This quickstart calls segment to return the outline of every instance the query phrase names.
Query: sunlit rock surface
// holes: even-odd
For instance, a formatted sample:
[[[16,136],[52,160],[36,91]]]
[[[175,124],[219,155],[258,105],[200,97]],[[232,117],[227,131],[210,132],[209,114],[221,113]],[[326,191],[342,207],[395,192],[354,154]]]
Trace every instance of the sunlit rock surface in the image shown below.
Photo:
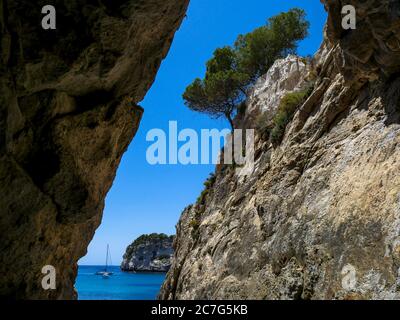
[[[256,169],[244,179],[228,166],[217,166],[215,182],[202,202],[189,207],[184,211],[177,226],[174,261],[160,295],[164,299],[400,299],[400,293],[400,63],[400,2],[396,0],[366,1],[348,1],[328,0],[324,2],[329,14],[325,40],[315,58],[315,87],[308,99],[298,110],[286,130],[282,143],[275,147],[259,138],[256,144]],[[254,95],[250,97],[248,113],[274,109],[276,98],[262,93],[269,91],[261,85],[272,81],[273,71],[269,79],[264,79]],[[350,3],[356,7],[358,15],[357,29],[352,31],[341,30],[341,6]],[[293,89],[302,82],[297,68],[290,69],[272,88],[278,97],[286,79],[294,77]]]
[[[250,114],[256,111],[267,112],[273,113],[277,108],[282,97],[289,92],[299,91],[307,85],[305,80],[309,71],[306,59],[302,59],[294,55],[290,55],[286,58],[277,60],[269,70],[266,75],[262,77],[256,82],[249,95],[249,102],[247,108],[247,113]]]

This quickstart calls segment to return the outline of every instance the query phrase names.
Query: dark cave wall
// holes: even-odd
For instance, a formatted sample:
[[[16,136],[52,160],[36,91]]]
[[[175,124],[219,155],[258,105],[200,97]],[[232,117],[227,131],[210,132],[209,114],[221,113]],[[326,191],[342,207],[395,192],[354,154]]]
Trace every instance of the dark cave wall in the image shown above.
[[[187,9],[188,0],[138,0],[124,1],[60,0],[50,1],[0,0],[0,195],[0,296],[8,298],[31,299],[67,299],[75,297],[73,286],[77,270],[76,261],[86,253],[87,247],[101,221],[105,197],[112,184],[121,157],[138,129],[143,110],[138,105],[152,84],[161,62],[168,52],[175,32],[180,25]],[[55,5],[57,12],[57,30],[43,30],[41,26],[41,7],[46,4]],[[47,264],[55,266],[57,274],[57,289],[45,291],[41,287],[41,268]]]

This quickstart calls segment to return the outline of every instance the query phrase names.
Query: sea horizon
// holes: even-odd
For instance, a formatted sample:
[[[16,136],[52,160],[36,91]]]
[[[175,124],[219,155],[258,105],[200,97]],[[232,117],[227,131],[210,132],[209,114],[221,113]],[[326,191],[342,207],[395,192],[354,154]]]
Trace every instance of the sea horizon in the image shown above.
[[[105,279],[101,276],[94,274],[98,271],[104,270],[105,265],[78,265],[78,274],[75,283],[75,287],[78,293],[78,300],[156,300],[165,277],[166,273],[138,272],[125,272],[121,270],[119,265],[107,266],[108,270],[114,274]]]

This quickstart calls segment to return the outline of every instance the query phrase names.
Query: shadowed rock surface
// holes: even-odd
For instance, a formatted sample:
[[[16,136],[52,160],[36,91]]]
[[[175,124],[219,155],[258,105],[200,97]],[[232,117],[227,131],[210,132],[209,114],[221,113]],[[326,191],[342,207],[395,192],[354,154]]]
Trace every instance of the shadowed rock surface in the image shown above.
[[[137,0],[125,1],[57,0],[51,1],[57,11],[57,30],[45,30],[41,29],[41,9],[48,1],[0,0],[0,200],[0,296],[11,298],[73,298],[78,259],[83,256],[92,237],[101,220],[105,197],[112,184],[121,157],[137,130],[143,111],[138,105],[150,87],[162,60],[166,56],[174,35],[186,12],[188,0]],[[57,272],[57,290],[44,291],[41,287],[41,268],[46,265],[53,265]]]
[[[400,299],[400,44],[400,2],[396,0],[379,0],[353,1],[325,0],[324,3],[329,15],[324,42],[308,72],[292,57],[279,61],[272,69],[280,65],[283,69],[276,85],[272,86],[274,72],[261,79],[249,100],[244,122],[237,121],[238,126],[251,124],[259,113],[276,111],[279,99],[271,98],[271,93],[282,97],[282,90],[295,90],[302,82],[302,77],[312,77],[314,89],[306,101],[298,108],[279,145],[273,146],[259,135],[256,142],[256,164],[254,170],[243,175],[244,169],[218,165],[212,184],[197,203],[184,211],[177,226],[174,260],[159,297],[164,299]],[[357,30],[344,31],[341,27],[341,9],[344,4],[353,4],[357,11]]]
[[[164,234],[150,234],[148,235],[143,235],[138,238],[130,245],[126,249],[121,266],[121,270],[126,271],[151,272],[167,272],[171,266],[173,253],[173,236],[168,236]]]

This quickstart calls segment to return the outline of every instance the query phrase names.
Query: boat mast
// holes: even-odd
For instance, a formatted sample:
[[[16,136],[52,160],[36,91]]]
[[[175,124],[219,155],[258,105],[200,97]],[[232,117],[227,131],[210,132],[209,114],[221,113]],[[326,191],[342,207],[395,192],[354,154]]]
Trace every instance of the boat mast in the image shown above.
[[[105,270],[106,271],[107,271],[108,259],[109,246],[107,243],[106,261]]]

